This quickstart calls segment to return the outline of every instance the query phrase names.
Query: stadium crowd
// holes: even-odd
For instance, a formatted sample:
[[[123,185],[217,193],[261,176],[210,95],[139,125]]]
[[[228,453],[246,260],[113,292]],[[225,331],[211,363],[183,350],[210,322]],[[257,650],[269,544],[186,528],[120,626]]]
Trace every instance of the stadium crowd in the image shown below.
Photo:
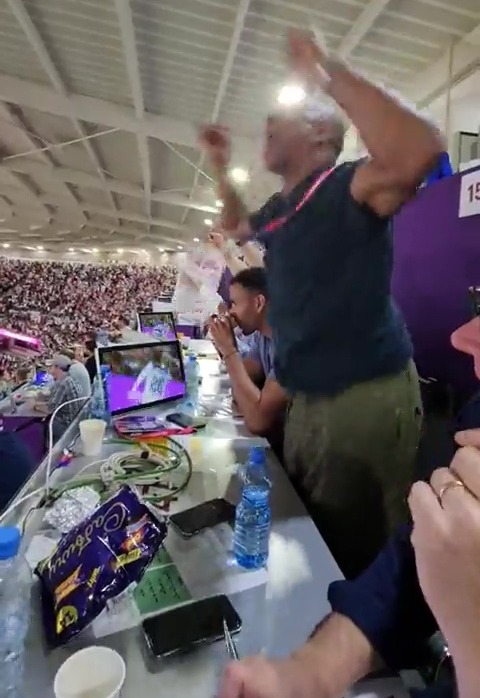
[[[99,328],[111,331],[131,322],[135,310],[149,308],[154,299],[173,290],[176,279],[176,269],[172,266],[155,267],[151,266],[118,264],[106,265],[21,260],[0,258],[0,327],[39,337],[48,357],[65,347],[84,342],[93,336]],[[4,376],[18,367],[19,361],[13,357],[0,355],[0,373]]]

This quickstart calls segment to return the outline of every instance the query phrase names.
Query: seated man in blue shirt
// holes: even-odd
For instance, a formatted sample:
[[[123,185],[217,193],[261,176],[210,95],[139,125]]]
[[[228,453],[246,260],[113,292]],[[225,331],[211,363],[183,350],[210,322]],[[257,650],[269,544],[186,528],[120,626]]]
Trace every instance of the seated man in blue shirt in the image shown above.
[[[253,267],[242,270],[230,280],[230,297],[231,305],[229,316],[217,317],[212,320],[209,327],[213,342],[223,358],[231,380],[234,397],[249,430],[254,434],[265,436],[270,434],[281,423],[287,403],[287,395],[276,379],[274,369],[274,350],[271,335],[271,330],[266,319],[267,287],[265,270],[260,267]],[[231,328],[230,317],[234,320],[246,336],[251,338],[249,353],[241,357]]]
[[[328,592],[333,612],[319,624],[308,642],[286,660],[270,661],[263,658],[252,658],[231,665],[226,671],[218,698],[339,698],[358,680],[385,665],[396,670],[415,667],[422,659],[427,640],[439,627],[445,637],[455,666],[456,685],[452,675],[442,683],[411,693],[417,698],[478,698],[480,683],[480,665],[477,659],[480,642],[480,428],[456,433],[456,443],[461,446],[448,468],[435,469],[428,484],[422,481],[414,484],[408,501],[414,523],[412,528],[405,527],[389,542],[372,565],[357,580],[334,582]]]

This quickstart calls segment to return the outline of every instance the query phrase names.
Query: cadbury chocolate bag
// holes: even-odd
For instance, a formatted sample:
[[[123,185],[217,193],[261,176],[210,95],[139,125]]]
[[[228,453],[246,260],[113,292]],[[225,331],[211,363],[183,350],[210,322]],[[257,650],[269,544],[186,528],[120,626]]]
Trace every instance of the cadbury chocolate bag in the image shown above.
[[[117,596],[134,582],[138,582],[165,538],[167,530],[166,522],[156,518],[129,487],[123,486],[116,494],[98,508],[90,517],[63,536],[51,556],[40,563],[35,571],[41,581],[44,625],[48,642],[53,646],[61,645],[76,635],[96,618],[105,607],[107,601]]]

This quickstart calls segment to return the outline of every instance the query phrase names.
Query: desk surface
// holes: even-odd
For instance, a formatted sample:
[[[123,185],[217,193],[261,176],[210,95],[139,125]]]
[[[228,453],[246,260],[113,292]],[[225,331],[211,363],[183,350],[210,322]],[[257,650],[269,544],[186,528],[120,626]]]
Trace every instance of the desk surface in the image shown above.
[[[231,599],[243,621],[243,628],[238,637],[237,646],[242,656],[258,652],[265,648],[270,655],[285,655],[304,642],[316,622],[328,614],[327,591],[329,583],[340,576],[339,570],[297,496],[292,489],[283,470],[270,452],[268,458],[273,482],[272,493],[272,532],[301,543],[311,571],[310,578],[289,590],[286,594],[269,602],[265,598],[265,584],[234,595]],[[223,643],[219,643],[182,659],[153,665],[145,654],[140,629],[134,629],[103,638],[99,643],[117,649],[127,662],[127,678],[122,698],[156,698],[160,694],[181,698],[198,697],[213,698],[216,678],[227,660]],[[232,474],[234,464],[246,460],[250,444],[248,439],[235,442],[222,439],[197,439],[193,436],[189,448],[194,464],[194,472],[188,491],[190,502],[200,502],[215,496],[230,496],[235,484]],[[73,650],[92,642],[87,636],[70,648],[47,652],[44,645],[40,614],[37,606],[29,636],[26,662],[27,670],[27,696],[53,698],[52,684],[55,673],[62,662]],[[75,465],[75,471],[83,466],[87,461],[81,457]]]
[[[285,592],[282,596],[266,602],[264,584],[236,594],[230,597],[244,622],[237,643],[241,657],[265,649],[271,655],[285,655],[304,642],[315,624],[328,613],[327,588],[331,581],[342,575],[275,457],[268,451],[268,460],[272,478],[272,532],[298,542],[303,548],[311,574],[309,578]],[[153,664],[146,654],[140,629],[136,628],[104,638],[98,643],[117,649],[125,659],[127,666],[127,678],[122,698],[156,698],[160,695],[182,698],[214,698],[217,680],[226,662],[226,652],[221,642],[176,660]],[[203,436],[182,437],[182,441],[189,451],[193,462],[193,475],[187,491],[189,502],[196,503],[216,496],[231,495],[235,487],[234,464],[245,461],[250,447],[259,441],[250,438],[242,423],[227,416],[213,420]],[[93,641],[87,634],[68,647],[49,652],[44,644],[38,595],[34,593],[32,622],[27,643],[26,670],[26,697],[53,698],[53,680],[58,667],[72,651]],[[218,360],[202,359],[201,364],[203,377],[202,394],[208,395],[217,390],[221,396],[228,388],[228,381],[218,374]],[[72,477],[89,461],[83,457],[77,457],[68,470],[58,471],[60,479]],[[43,463],[24,491],[38,486],[44,480],[46,463]],[[71,440],[77,429],[79,417],[55,448],[57,453]],[[38,524],[34,515],[27,527],[27,539],[33,535]],[[103,456],[119,450],[119,445],[104,444]]]

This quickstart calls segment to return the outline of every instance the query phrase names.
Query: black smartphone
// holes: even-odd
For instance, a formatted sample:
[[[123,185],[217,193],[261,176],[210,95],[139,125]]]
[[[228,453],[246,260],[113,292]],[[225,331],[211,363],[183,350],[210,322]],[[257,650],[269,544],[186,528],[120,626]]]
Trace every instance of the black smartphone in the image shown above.
[[[207,423],[207,419],[204,417],[192,417],[188,415],[181,413],[173,413],[166,416],[166,420],[174,424],[183,428],[189,428],[191,427],[197,429],[204,428]]]
[[[147,644],[154,657],[159,658],[164,658],[191,650],[199,645],[213,642],[224,637],[223,623],[224,618],[231,633],[237,633],[241,628],[241,619],[225,594],[185,604],[154,617],[146,619],[142,624]]]
[[[173,514],[169,520],[172,525],[184,538],[189,538],[206,529],[224,522],[233,523],[235,519],[235,506],[223,498],[218,498],[210,500],[186,510]]]

